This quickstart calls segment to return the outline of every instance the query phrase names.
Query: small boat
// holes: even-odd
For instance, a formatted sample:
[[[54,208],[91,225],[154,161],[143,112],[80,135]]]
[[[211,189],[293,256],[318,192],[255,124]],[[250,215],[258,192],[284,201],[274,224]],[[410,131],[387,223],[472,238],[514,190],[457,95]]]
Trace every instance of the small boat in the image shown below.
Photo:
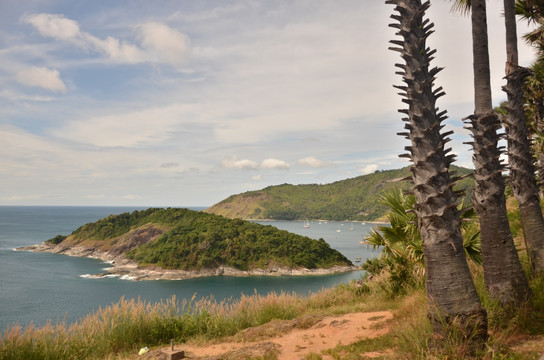
[[[355,263],[356,262],[361,262],[362,261],[362,257],[361,256],[357,256]]]
[[[309,228],[310,226],[310,224],[308,220],[306,220],[303,227],[305,228]]]

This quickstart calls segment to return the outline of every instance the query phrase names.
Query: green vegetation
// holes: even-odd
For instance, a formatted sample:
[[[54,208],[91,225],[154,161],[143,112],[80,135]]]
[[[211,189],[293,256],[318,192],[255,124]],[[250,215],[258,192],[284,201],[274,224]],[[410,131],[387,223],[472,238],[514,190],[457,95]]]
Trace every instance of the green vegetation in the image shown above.
[[[294,220],[311,219],[342,220],[352,220],[367,221],[379,219],[387,213],[387,207],[379,201],[382,192],[397,189],[407,190],[410,186],[410,182],[399,180],[412,175],[407,167],[403,169],[380,171],[371,174],[322,185],[315,184],[301,185],[293,185],[287,184],[272,186],[259,190],[231,196],[206,210],[206,212],[225,216],[231,218],[259,219]],[[466,190],[472,186],[472,179],[466,178],[458,183],[456,190]],[[452,170],[456,171],[458,176],[463,176],[473,172],[468,169],[452,166]],[[464,203],[470,203],[467,192]]]
[[[346,257],[332,248],[322,239],[317,240],[280,230],[270,225],[266,226],[242,220],[232,220],[220,216],[184,209],[151,209],[109,216],[96,222],[83,225],[67,237],[58,236],[48,241],[54,244],[62,243],[67,245],[78,244],[110,251],[123,252],[131,259],[135,260],[142,265],[157,265],[167,269],[195,270],[227,266],[242,270],[277,266],[293,268],[329,268],[335,265],[353,265]]]
[[[55,245],[59,244],[66,239],[66,236],[60,235],[58,235],[53,238],[47,241],[48,242]]]
[[[150,223],[159,226],[171,227],[182,221],[187,220],[186,217],[195,212],[185,209],[172,209],[150,208],[149,209],[116,215],[112,215],[93,223],[89,223],[82,226],[76,230],[71,234],[73,238],[81,240],[85,239],[104,240],[118,237],[130,231],[131,230]]]
[[[380,255],[376,258],[367,259],[362,268],[367,271],[367,275],[378,276],[384,272],[389,275],[388,292],[392,295],[398,295],[424,282],[424,266],[423,243],[417,227],[417,219],[413,209],[416,202],[414,195],[406,195],[400,190],[387,192],[382,195],[381,202],[390,209],[387,214],[389,225],[376,227],[363,241],[366,245],[381,249]],[[481,248],[478,221],[475,211],[471,208],[462,213],[461,229],[463,236],[463,244],[467,258],[478,265],[482,265]]]

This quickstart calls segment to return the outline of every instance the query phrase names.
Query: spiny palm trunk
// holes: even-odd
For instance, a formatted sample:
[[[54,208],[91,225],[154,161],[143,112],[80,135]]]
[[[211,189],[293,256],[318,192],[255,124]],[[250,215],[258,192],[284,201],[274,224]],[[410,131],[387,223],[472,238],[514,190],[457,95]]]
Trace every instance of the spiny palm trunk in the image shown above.
[[[538,154],[537,171],[538,175],[538,179],[537,186],[539,193],[539,197],[540,199],[544,199],[544,151],[543,153],[541,149]]]
[[[508,106],[509,116],[504,120],[507,126],[508,154],[511,181],[514,194],[518,202],[525,242],[533,272],[544,272],[544,220],[540,206],[538,192],[529,144],[527,127],[523,110],[523,93],[519,94],[522,88],[524,79],[528,74],[523,68],[518,68],[507,76],[507,85],[503,87],[508,96]]]
[[[514,0],[504,0],[507,48],[506,78],[508,83],[503,88],[508,97],[508,108],[509,116],[505,118],[507,137],[510,174],[514,194],[518,202],[525,242],[533,272],[544,272],[544,220],[540,206],[538,192],[530,147],[528,131],[524,110],[524,100],[523,87],[525,79],[531,73],[527,70],[518,66],[517,39],[514,6]]]
[[[397,28],[402,40],[390,41],[399,46],[391,49],[400,53],[406,64],[397,64],[406,86],[396,86],[403,91],[403,101],[409,105],[408,110],[399,110],[407,115],[405,127],[409,132],[401,134],[411,141],[412,146],[405,147],[411,153],[403,155],[410,158],[414,164],[412,168],[413,193],[417,199],[415,209],[424,249],[427,294],[429,303],[429,317],[436,333],[444,335],[452,325],[458,326],[474,348],[479,347],[487,337],[487,322],[485,309],[481,305],[472,280],[465,256],[460,228],[460,215],[457,209],[456,196],[452,190],[455,180],[451,178],[448,169],[453,160],[454,155],[446,155],[451,149],[445,150],[444,147],[448,140],[447,135],[441,133],[442,121],[446,119],[445,112],[438,113],[435,105],[436,99],[444,94],[440,88],[433,90],[434,76],[441,70],[437,68],[428,69],[434,52],[426,47],[426,38],[430,35],[433,24],[423,20],[424,13],[430,5],[428,1],[421,5],[421,0],[389,0],[385,3],[396,5],[395,9],[399,14],[391,17],[399,22],[389,26]]]
[[[468,127],[473,133],[473,161],[475,165],[475,187],[472,195],[473,199],[473,205],[479,217],[483,267],[486,286],[491,296],[499,301],[504,305],[517,305],[528,299],[530,292],[527,280],[523,271],[513,240],[508,221],[505,203],[504,182],[502,175],[503,168],[499,160],[500,151],[497,145],[500,138],[496,130],[501,126],[496,113],[491,112],[485,115],[472,115],[467,119],[472,125]]]
[[[529,102],[529,108],[531,109],[532,117],[531,121],[527,122],[529,126],[529,137],[533,139],[531,146],[532,152],[535,157],[535,163],[538,175],[537,182],[537,186],[539,193],[539,198],[544,200],[544,91],[538,88],[542,86],[542,74],[537,74],[542,70],[538,68],[534,72],[536,65],[532,67],[533,74],[530,82],[525,81],[524,93],[526,98],[525,100]]]
[[[507,217],[504,180],[502,176],[503,167],[499,158],[501,151],[498,146],[499,136],[496,131],[500,128],[500,122],[497,115],[492,110],[488,45],[485,0],[472,0],[471,16],[472,20],[475,114],[470,116],[466,119],[473,134],[473,155],[475,186],[473,192],[473,205],[478,215],[480,224],[480,232],[485,283],[490,295],[505,305],[517,305],[525,301],[530,293],[527,280],[524,273],[514,244]]]

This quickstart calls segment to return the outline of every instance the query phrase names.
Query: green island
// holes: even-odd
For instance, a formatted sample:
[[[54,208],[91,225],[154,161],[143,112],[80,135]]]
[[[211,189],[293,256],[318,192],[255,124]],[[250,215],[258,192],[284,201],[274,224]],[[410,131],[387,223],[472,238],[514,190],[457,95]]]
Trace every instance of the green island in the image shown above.
[[[260,190],[246,192],[230,196],[205,210],[205,212],[221,215],[231,218],[255,219],[290,220],[319,219],[342,221],[346,220],[367,221],[383,220],[388,208],[380,200],[381,194],[395,189],[408,190],[411,186],[410,181],[402,180],[412,175],[408,167],[400,169],[377,171],[371,174],[338,181],[330,184],[305,184],[299,185],[285,184],[274,186],[270,186]],[[468,190],[473,186],[473,179],[468,177],[474,170],[456,166],[451,166],[451,170],[458,176],[465,177],[456,184],[455,190],[465,191],[462,201],[466,204],[470,204],[470,195]]]
[[[228,268],[234,271],[248,271],[263,270],[285,274],[278,270],[309,269],[328,269],[342,267],[347,271],[354,265],[344,255],[333,249],[322,239],[317,240],[278,229],[269,225],[263,225],[239,219],[229,219],[221,216],[180,208],[151,208],[146,210],[109,216],[96,222],[83,225],[67,236],[59,235],[30,250],[55,252],[76,256],[91,256],[113,261],[115,269],[117,261],[127,269],[127,260],[132,267],[136,262],[138,272],[149,268],[157,272],[157,269],[192,271],[197,273],[186,273],[182,278],[209,274],[209,270]]]

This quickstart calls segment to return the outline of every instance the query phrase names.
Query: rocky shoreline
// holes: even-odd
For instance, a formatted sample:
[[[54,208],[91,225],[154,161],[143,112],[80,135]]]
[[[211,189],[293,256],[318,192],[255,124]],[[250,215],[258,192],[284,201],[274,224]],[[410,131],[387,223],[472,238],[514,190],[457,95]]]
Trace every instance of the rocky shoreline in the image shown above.
[[[122,279],[135,281],[152,280],[178,280],[201,277],[218,276],[293,276],[316,275],[324,275],[361,270],[359,266],[336,266],[326,269],[291,268],[274,266],[264,269],[254,269],[246,271],[224,266],[213,269],[189,270],[181,270],[165,269],[158,267],[141,267],[135,262],[125,257],[124,254],[113,254],[107,251],[78,245],[68,247],[63,244],[54,245],[45,242],[41,244],[17,248],[14,250],[21,251],[44,252],[59,254],[77,257],[82,257],[98,259],[112,265],[104,273],[82,276],[88,278],[119,277]]]

